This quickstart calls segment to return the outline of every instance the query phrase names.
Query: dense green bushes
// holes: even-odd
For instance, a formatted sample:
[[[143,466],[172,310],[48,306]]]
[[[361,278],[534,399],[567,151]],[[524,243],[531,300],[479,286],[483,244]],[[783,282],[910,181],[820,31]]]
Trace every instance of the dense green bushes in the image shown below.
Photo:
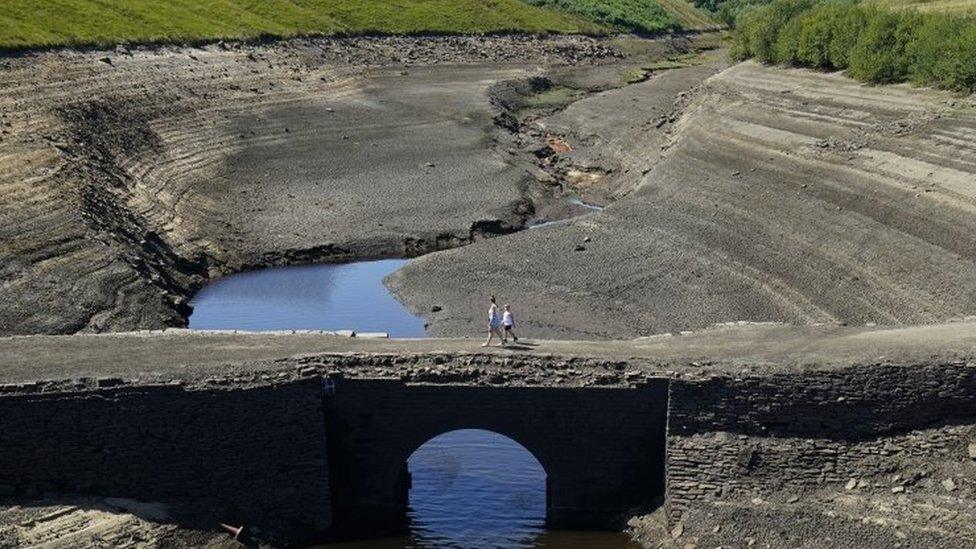
[[[814,3],[810,0],[777,0],[772,3],[745,11],[738,20],[732,47],[732,57],[739,59],[752,57],[766,63],[778,63],[827,69],[847,70],[849,75],[863,81],[875,83],[889,83],[909,80],[918,84],[971,92],[976,91],[976,18],[943,14],[923,14],[909,11],[893,12],[867,8],[847,3]]]
[[[655,0],[524,0],[529,4],[553,8],[558,10],[576,14],[616,29],[647,34],[654,34],[665,31],[682,29],[682,24]]]

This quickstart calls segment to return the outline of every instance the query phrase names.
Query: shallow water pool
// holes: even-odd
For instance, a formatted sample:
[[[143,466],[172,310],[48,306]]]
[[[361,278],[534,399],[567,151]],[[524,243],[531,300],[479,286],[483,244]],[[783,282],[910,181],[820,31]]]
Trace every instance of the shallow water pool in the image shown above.
[[[387,332],[392,337],[410,338],[425,336],[424,320],[411,314],[383,285],[382,279],[408,262],[396,259],[337,264],[278,267],[237,274],[219,279],[203,288],[190,302],[194,309],[189,319],[190,329],[259,331],[280,330],[353,330],[357,332]]]

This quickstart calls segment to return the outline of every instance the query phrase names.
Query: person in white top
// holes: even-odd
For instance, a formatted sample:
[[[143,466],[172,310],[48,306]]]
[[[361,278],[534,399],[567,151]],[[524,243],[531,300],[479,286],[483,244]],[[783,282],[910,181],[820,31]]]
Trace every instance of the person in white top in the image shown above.
[[[514,342],[518,342],[518,338],[514,331],[514,318],[509,305],[504,305],[504,310],[502,318],[503,334],[502,342],[507,343],[507,337],[510,336]]]
[[[497,335],[500,342],[499,345],[504,346],[505,344],[504,337],[501,331],[501,322],[494,296],[490,296],[490,306],[488,312],[488,327],[489,331],[488,338],[482,346],[485,347],[489,346],[492,340],[493,336]]]

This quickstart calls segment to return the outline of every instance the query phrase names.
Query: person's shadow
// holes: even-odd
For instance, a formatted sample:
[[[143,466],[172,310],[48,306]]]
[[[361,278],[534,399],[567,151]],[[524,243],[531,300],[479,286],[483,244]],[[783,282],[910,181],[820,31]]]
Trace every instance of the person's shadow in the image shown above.
[[[517,343],[512,343],[506,344],[504,348],[512,350],[531,350],[539,345],[536,343],[519,342]]]

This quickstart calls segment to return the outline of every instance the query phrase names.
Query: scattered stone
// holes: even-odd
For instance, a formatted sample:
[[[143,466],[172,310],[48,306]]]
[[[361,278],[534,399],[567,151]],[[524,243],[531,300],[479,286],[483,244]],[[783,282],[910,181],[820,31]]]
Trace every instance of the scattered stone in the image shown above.
[[[591,238],[589,237],[585,237],[583,240],[584,243],[589,243],[591,240]]]
[[[799,497],[799,496],[794,495],[787,499],[787,503],[789,504],[793,504],[798,502],[800,498]]]
[[[905,491],[905,487],[903,486],[896,486],[891,488],[891,492],[895,494],[904,493]]]
[[[756,544],[756,539],[751,537],[747,537],[746,539],[745,537],[746,545],[750,547]]]
[[[849,491],[854,489],[858,486],[858,482],[857,480],[852,478],[846,483],[845,488],[845,489]]]
[[[111,58],[106,56],[106,57],[99,58],[99,61],[109,65],[113,65],[113,62]]]
[[[738,177],[740,174],[740,172],[738,171],[733,171],[731,175],[734,177]]]
[[[955,491],[957,486],[953,479],[949,478],[951,479],[946,479],[941,482],[941,484],[946,490],[950,492]]]
[[[671,535],[673,539],[678,539],[683,535],[684,529],[683,523],[679,522],[671,531]]]
[[[435,164],[432,162],[427,162],[424,167],[431,168],[435,167]]]
[[[586,249],[586,247],[581,245],[578,245],[573,249],[578,252],[585,251]]]
[[[721,529],[721,524],[717,525],[712,529],[712,533],[719,533]]]
[[[333,113],[336,111],[333,109],[334,108],[328,107],[324,110],[329,113]]]
[[[972,460],[976,460],[976,442],[975,442],[968,444],[968,454],[970,459]]]
[[[431,307],[431,312],[433,313],[438,312],[442,310],[442,307],[438,305],[435,305]]]

